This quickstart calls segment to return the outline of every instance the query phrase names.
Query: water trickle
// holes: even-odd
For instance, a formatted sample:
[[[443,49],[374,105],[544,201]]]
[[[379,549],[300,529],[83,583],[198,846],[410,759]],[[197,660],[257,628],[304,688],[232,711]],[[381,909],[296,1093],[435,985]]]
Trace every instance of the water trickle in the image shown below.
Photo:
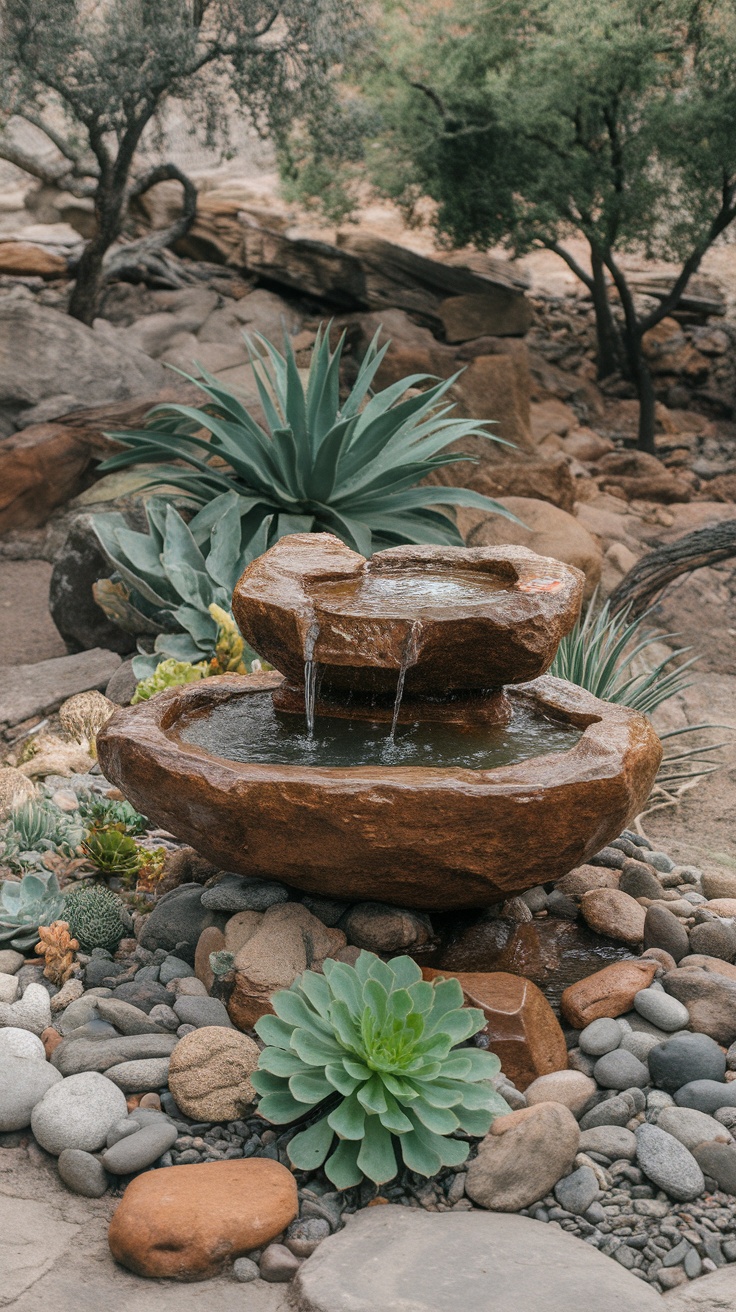
[[[305,694],[305,710],[307,729],[307,739],[312,740],[314,736],[315,712],[318,664],[314,659],[314,653],[319,632],[319,624],[314,620],[310,625],[305,636],[304,644],[305,672],[304,678]]]
[[[393,713],[388,742],[393,743],[395,739],[395,734],[398,723],[407,669],[412,664],[416,661],[418,649],[418,641],[421,630],[421,624],[420,620],[415,620],[410,628],[405,645],[399,670]]]

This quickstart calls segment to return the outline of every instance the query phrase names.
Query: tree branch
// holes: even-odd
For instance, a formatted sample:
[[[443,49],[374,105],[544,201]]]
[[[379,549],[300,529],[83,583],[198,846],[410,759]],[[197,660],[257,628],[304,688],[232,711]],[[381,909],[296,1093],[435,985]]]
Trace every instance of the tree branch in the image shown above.
[[[128,205],[162,181],[175,180],[181,184],[184,194],[182,215],[166,228],[149,234],[142,238],[108,253],[103,264],[105,277],[109,279],[122,273],[145,268],[147,264],[158,252],[171,245],[188,231],[196,217],[197,189],[189,177],[172,162],[153,167],[134,183],[128,194]]]
[[[71,144],[44,121],[40,116],[25,109],[16,113],[18,117],[34,126],[44,134],[67,160],[81,167],[82,156],[72,148]]]
[[[592,292],[594,285],[594,281],[592,276],[587,274],[583,268],[570,253],[565,250],[557,241],[545,241],[544,245],[549,249],[562,258],[568,265],[572,271],[584,284]]]

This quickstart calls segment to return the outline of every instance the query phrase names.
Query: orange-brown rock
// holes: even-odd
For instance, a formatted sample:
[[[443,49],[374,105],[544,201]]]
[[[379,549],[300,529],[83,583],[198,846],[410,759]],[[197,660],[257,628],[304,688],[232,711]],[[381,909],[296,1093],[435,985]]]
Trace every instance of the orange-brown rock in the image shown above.
[[[563,1016],[575,1029],[582,1029],[596,1019],[604,1017],[615,1018],[632,1009],[635,994],[650,985],[659,967],[659,962],[652,960],[633,959],[614,963],[568,987],[562,994],[561,1007]]]
[[[717,958],[700,954],[690,954],[682,957],[676,965],[681,969],[694,969],[722,975],[730,979],[736,980],[736,965]]]
[[[461,984],[467,1005],[481,1008],[486,1018],[484,1033],[488,1035],[490,1049],[499,1057],[503,1071],[522,1092],[537,1077],[567,1068],[567,1048],[562,1030],[546,998],[531,981],[505,972],[456,972],[455,976]],[[430,979],[454,973],[426,967],[422,971],[425,978]]]
[[[139,1276],[187,1281],[204,1280],[216,1275],[239,1256],[264,1245],[281,1233],[298,1213],[297,1185],[291,1173],[276,1161],[252,1158],[164,1168],[139,1175],[129,1184],[109,1227],[109,1245],[114,1258]]]
[[[0,273],[27,276],[39,276],[43,278],[59,278],[67,277],[69,272],[67,260],[63,256],[52,252],[40,245],[29,242],[7,240],[0,242]]]
[[[45,1050],[47,1060],[50,1060],[53,1053],[62,1041],[62,1036],[53,1026],[49,1026],[41,1033],[40,1037]]]
[[[327,928],[300,903],[291,902],[271,906],[261,917],[258,927],[242,946],[235,959],[235,985],[227,1006],[230,1018],[240,1030],[251,1029],[260,1016],[272,1012],[271,998],[276,991],[289,987],[302,972],[308,969],[319,970],[324,960],[346,945],[346,935],[339,930]]]
[[[557,884],[557,889],[569,896],[579,898],[592,889],[601,888],[618,889],[621,871],[599,866],[585,864],[567,873]]]
[[[646,912],[636,899],[618,889],[596,888],[583,894],[580,903],[581,912],[587,924],[597,932],[628,944],[635,946],[643,941]]]
[[[573,626],[581,606],[583,579],[577,570],[518,547],[479,548],[403,546],[375,553],[369,562],[328,533],[287,535],[245,569],[233,592],[233,611],[241,631],[252,647],[297,685],[303,685],[306,655],[318,662],[323,686],[338,690],[395,693],[397,677],[412,650],[403,688],[407,697],[429,692],[434,696],[459,689],[483,689],[534,679],[549,667],[561,638]],[[403,582],[405,588],[426,578],[458,582],[458,574],[473,576],[474,600],[424,600],[420,611],[380,589],[381,582]]]
[[[495,463],[487,462],[466,480],[467,485],[484,495],[496,498],[503,496],[518,496],[535,498],[549,502],[568,512],[572,512],[576,497],[575,482],[568,462],[562,454],[548,460],[511,460]]]
[[[209,926],[202,931],[196,945],[194,961],[195,976],[202,982],[209,993],[211,991],[214,978],[209,959],[211,953],[226,949],[225,934],[216,926]]]
[[[602,552],[597,540],[578,517],[535,497],[504,496],[497,499],[502,506],[516,516],[518,523],[476,510],[458,512],[458,525],[469,547],[475,548],[497,546],[501,544],[513,543],[562,561],[582,571],[585,575],[585,596],[590,596],[599,581],[602,565]]]

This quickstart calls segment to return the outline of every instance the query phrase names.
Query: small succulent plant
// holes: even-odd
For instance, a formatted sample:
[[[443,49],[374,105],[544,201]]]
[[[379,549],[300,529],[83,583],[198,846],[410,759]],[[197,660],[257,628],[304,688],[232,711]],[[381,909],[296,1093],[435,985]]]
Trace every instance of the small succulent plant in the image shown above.
[[[165,874],[166,849],[162,846],[151,850],[140,847],[140,864],[137,874],[136,893],[154,893]]]
[[[76,939],[82,951],[88,953],[98,947],[115,952],[127,928],[125,921],[127,917],[124,904],[120,898],[110,890],[101,885],[85,888],[80,888],[67,895],[63,905],[63,919],[67,922],[70,934]]]
[[[48,800],[29,799],[14,810],[9,819],[0,830],[0,862],[16,872],[41,865],[44,853],[54,852],[70,858],[74,856],[82,837],[83,831],[76,820],[63,812]]]
[[[323,974],[307,971],[287,990],[277,992],[271,1000],[276,1014],[261,1017],[255,1030],[266,1045],[251,1083],[262,1096],[258,1113],[273,1123],[290,1123],[322,1110],[326,1113],[289,1141],[288,1152],[294,1167],[311,1171],[321,1166],[338,1190],[360,1183],[364,1175],[380,1185],[397,1175],[396,1146],[407,1168],[428,1177],[466,1160],[469,1144],[451,1136],[457,1131],[484,1136],[495,1116],[510,1110],[490,1083],[501,1067],[496,1055],[473,1048],[457,1048],[485,1025],[481,1010],[464,1007],[462,989],[456,979],[423,980],[419,967],[407,956],[386,963],[364,950],[353,967],[327,959]]]
[[[142,863],[142,852],[134,838],[116,828],[90,829],[82,844],[82,849],[89,860],[103,877],[115,877],[125,880],[135,880]]]
[[[54,921],[49,927],[39,926],[40,941],[35,948],[36,954],[44,958],[44,977],[60,987],[71,977],[76,964],[76,954],[80,946],[77,940],[70,935],[67,921]]]
[[[26,873],[20,881],[3,881],[0,885],[0,947],[9,946],[22,951],[32,948],[39,938],[39,927],[49,925],[61,917],[64,906],[64,898],[55,874],[41,868],[37,871]]]
[[[171,658],[160,662],[153,673],[139,681],[130,704],[136,704],[149,699],[168,688],[198,681],[208,675],[208,662],[192,663]]]
[[[127,800],[114,800],[104,796],[89,793],[79,795],[79,808],[81,817],[89,829],[97,830],[115,828],[132,837],[138,836],[145,832],[148,822],[146,817],[137,812]]]

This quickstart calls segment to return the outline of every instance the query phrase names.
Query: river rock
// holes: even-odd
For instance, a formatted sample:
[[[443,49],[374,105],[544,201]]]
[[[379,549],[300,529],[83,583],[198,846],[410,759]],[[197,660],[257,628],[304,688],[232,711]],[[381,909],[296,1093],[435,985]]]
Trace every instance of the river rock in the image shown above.
[[[682,958],[678,964],[680,969],[698,969],[713,974],[720,975],[726,978],[736,980],[736,965],[729,963],[717,958],[700,954],[690,954]]]
[[[150,1166],[175,1143],[179,1131],[168,1119],[162,1116],[148,1124],[144,1124],[133,1133],[125,1136],[106,1149],[102,1156],[102,1165],[111,1174],[119,1176],[131,1174],[145,1169]]]
[[[148,1013],[157,1005],[173,1005],[176,995],[170,990],[156,980],[137,977],[129,981],[118,985],[115,989],[115,999],[126,1003]]]
[[[587,1166],[582,1166],[559,1181],[554,1190],[554,1194],[559,1206],[576,1215],[582,1216],[598,1197],[600,1191],[597,1177],[591,1168]]]
[[[596,1063],[594,1070],[594,1079],[600,1087],[622,1091],[632,1088],[643,1088],[651,1081],[648,1067],[627,1050],[620,1048],[602,1056]]]
[[[122,1062],[107,1068],[104,1073],[106,1077],[115,1083],[125,1093],[130,1094],[155,1090],[167,1084],[169,1069],[169,1059],[165,1057]]]
[[[259,1047],[253,1040],[239,1031],[217,1027],[202,1027],[183,1037],[172,1054],[169,1069],[169,1087],[181,1111],[196,1121],[224,1122],[241,1118],[256,1098],[249,1078],[258,1065]]]
[[[731,925],[718,920],[713,920],[694,925],[691,929],[689,935],[690,953],[694,955],[705,955],[731,963],[736,955],[736,929]]]
[[[235,987],[228,1003],[229,1016],[238,1029],[250,1029],[261,1015],[271,1012],[271,997],[277,989],[288,988],[305,969],[318,969],[327,957],[333,957],[347,942],[341,930],[327,928],[300,903],[287,903],[269,908],[264,914],[257,930],[248,940],[235,959]]]
[[[689,953],[689,937],[685,927],[677,916],[663,904],[654,904],[647,909],[645,919],[644,942],[645,949],[660,948],[668,952],[676,962]]]
[[[0,973],[0,1003],[13,1003],[17,998],[20,986],[19,981],[14,975],[5,973]]]
[[[249,940],[260,926],[263,914],[255,911],[244,911],[236,914],[229,919],[225,928],[223,949],[236,956]],[[205,931],[202,937],[209,933],[214,931]]]
[[[288,901],[289,897],[288,889],[282,883],[255,878],[250,878],[234,874],[225,874],[214,883],[203,890],[201,902],[202,906],[211,910],[226,912],[230,915],[246,910],[263,912],[271,906]]]
[[[736,1082],[723,1083],[708,1079],[698,1079],[682,1086],[674,1092],[674,1099],[678,1106],[693,1108],[712,1116],[722,1108],[736,1107]]]
[[[139,940],[141,946],[152,951],[162,948],[171,953],[175,949],[182,958],[193,964],[195,951],[200,935],[205,928],[214,926],[223,930],[228,918],[227,913],[209,909],[202,905],[202,888],[200,884],[181,884],[162,896],[147,919]]]
[[[41,1038],[28,1030],[11,1027],[0,1028],[0,1063],[7,1057],[13,1057],[46,1061],[46,1052]]]
[[[599,1102],[583,1115],[580,1121],[580,1127],[583,1132],[594,1128],[614,1126],[619,1127],[626,1126],[635,1114],[637,1110],[630,1094],[625,1092]]]
[[[613,1161],[622,1159],[633,1161],[636,1156],[636,1142],[635,1135],[628,1129],[623,1126],[607,1125],[601,1125],[581,1132],[579,1150],[584,1153],[596,1153],[606,1156]]]
[[[736,1037],[736,981],[710,972],[694,969],[678,970],[666,973],[662,982],[666,991],[685,1005],[689,1013],[692,1029],[696,1032],[705,1034],[727,1047]]]
[[[31,1124],[34,1135],[43,1148],[57,1156],[66,1148],[79,1148],[93,1153],[104,1146],[109,1128],[124,1116],[127,1110],[125,1096],[119,1088],[104,1076],[96,1072],[85,1072],[54,1083],[32,1111]]]
[[[736,899],[736,871],[719,870],[719,871],[703,872],[702,883],[703,894],[709,901],[713,899]]]
[[[716,1180],[717,1187],[727,1194],[736,1195],[736,1146],[717,1142],[704,1142],[693,1149],[693,1155],[704,1174]]]
[[[151,1016],[137,1007],[113,997],[113,998],[96,998],[98,1014],[105,1020],[109,1021],[121,1034],[125,1036],[154,1033],[165,1033],[167,1028],[161,1025]]]
[[[0,1133],[24,1129],[30,1124],[33,1109],[42,1099],[50,1088],[61,1081],[60,1073],[44,1060],[38,1060],[35,1054],[31,1058],[4,1054],[0,1058]]]
[[[432,934],[431,922],[428,915],[380,903],[370,902],[359,902],[350,907],[341,918],[338,927],[345,933],[347,942],[360,948],[380,954],[392,954],[399,953],[421,946],[429,940]]]
[[[580,1133],[576,1120],[569,1108],[557,1102],[546,1101],[497,1118],[479,1146],[478,1154],[468,1167],[465,1193],[478,1205],[497,1211],[516,1211],[540,1200],[550,1191],[561,1177],[570,1171],[578,1149]]]
[[[109,1246],[115,1259],[139,1276],[185,1280],[206,1280],[229,1266],[235,1258],[262,1247],[282,1232],[298,1213],[297,1185],[291,1173],[277,1161],[254,1158],[159,1169],[139,1176],[129,1184],[109,1228]]]
[[[572,870],[556,883],[556,889],[564,895],[578,899],[585,893],[591,890],[599,888],[618,888],[620,879],[620,871],[596,865],[583,865]]]
[[[581,912],[587,924],[594,930],[599,933],[634,946],[640,944],[644,937],[645,911],[636,900],[618,889],[598,888],[583,894],[580,903]]]
[[[581,1032],[579,1038],[579,1045],[583,1052],[593,1057],[599,1057],[618,1048],[621,1044],[623,1036],[621,1028],[614,1019],[606,1018],[601,1018],[594,1021]]]
[[[637,1012],[647,1020],[664,1032],[673,1032],[687,1027],[690,1018],[686,1007],[661,989],[650,988],[641,991],[634,997],[634,1006]]]
[[[594,1020],[603,1017],[618,1017],[631,1010],[636,993],[650,985],[659,967],[656,961],[636,959],[614,963],[568,987],[563,993],[561,999],[561,1008],[563,1016],[574,1028],[582,1030]]]
[[[89,1152],[74,1148],[66,1148],[59,1154],[57,1165],[59,1175],[63,1182],[72,1192],[87,1197],[100,1198],[107,1190],[109,1183],[104,1167],[98,1157]]]
[[[195,973],[193,966],[174,955],[169,955],[161,964],[159,971],[159,982],[165,986],[181,980],[194,977]]]
[[[664,1041],[667,1036],[664,1032],[653,1034],[632,1030],[622,1036],[621,1047],[635,1056],[638,1060],[647,1065],[649,1053],[651,1049]]]
[[[656,1086],[672,1093],[684,1085],[696,1081],[721,1081],[725,1078],[726,1058],[718,1044],[706,1035],[685,1033],[668,1039],[663,1043],[651,1049],[648,1059],[650,1073]]]
[[[359,1211],[346,1228],[324,1241],[296,1275],[294,1293],[302,1312],[399,1312],[523,1312],[566,1312],[573,1307],[598,1312],[656,1312],[662,1307],[661,1296],[618,1264],[554,1225],[542,1225],[526,1217],[477,1211],[436,1215],[423,1210],[387,1205]]]
[[[70,1003],[65,1009],[62,1015],[57,1019],[56,1026],[63,1036],[68,1036],[76,1029],[81,1027],[98,1018],[100,1014],[98,1010],[98,1003],[103,1000],[88,992]]]
[[[449,972],[424,967],[423,974],[426,979],[453,974],[461,984],[466,1004],[481,1009],[486,1017],[484,1032],[488,1037],[490,1049],[499,1057],[504,1074],[522,1091],[538,1077],[567,1067],[567,1053],[564,1035],[551,1007],[539,988],[528,979],[505,972]]]
[[[645,1123],[636,1129],[637,1151],[637,1160],[640,1168],[649,1179],[671,1197],[681,1201],[691,1201],[704,1191],[705,1185],[702,1171],[694,1157],[675,1137],[656,1126]]]
[[[650,865],[640,861],[630,859],[625,861],[620,874],[619,886],[620,890],[637,899],[641,897],[652,899],[660,899],[662,892],[662,887],[653,869]]]
[[[194,997],[185,995],[177,998],[173,1008],[181,1024],[193,1025],[198,1028],[217,1026],[232,1030],[233,1026],[225,1006],[219,999],[208,997]]]
[[[65,1076],[75,1075],[85,1071],[105,1072],[111,1067],[124,1062],[145,1060],[170,1056],[178,1040],[175,1035],[168,1033],[155,1034],[141,1034],[108,1038],[104,1036],[99,1038],[78,1038],[73,1034],[57,1047],[51,1058],[53,1064]]]
[[[700,1144],[714,1142],[733,1144],[733,1138],[729,1131],[711,1116],[692,1108],[675,1106],[663,1107],[660,1112],[656,1123],[659,1127],[675,1137],[690,1151],[694,1151]]]
[[[204,985],[208,992],[213,988],[214,976],[210,963],[210,954],[226,950],[226,940],[224,932],[215,926],[211,926],[202,930],[195,949],[194,966],[196,976]]]
[[[27,1030],[38,1036],[50,1025],[52,1019],[49,993],[40,983],[29,983],[20,999],[12,1003],[0,1002],[0,1027],[6,1026]]]
[[[596,1081],[578,1071],[561,1070],[541,1077],[531,1083],[526,1090],[527,1105],[532,1106],[546,1102],[559,1103],[569,1108],[575,1116],[580,1115],[596,1091]]]

